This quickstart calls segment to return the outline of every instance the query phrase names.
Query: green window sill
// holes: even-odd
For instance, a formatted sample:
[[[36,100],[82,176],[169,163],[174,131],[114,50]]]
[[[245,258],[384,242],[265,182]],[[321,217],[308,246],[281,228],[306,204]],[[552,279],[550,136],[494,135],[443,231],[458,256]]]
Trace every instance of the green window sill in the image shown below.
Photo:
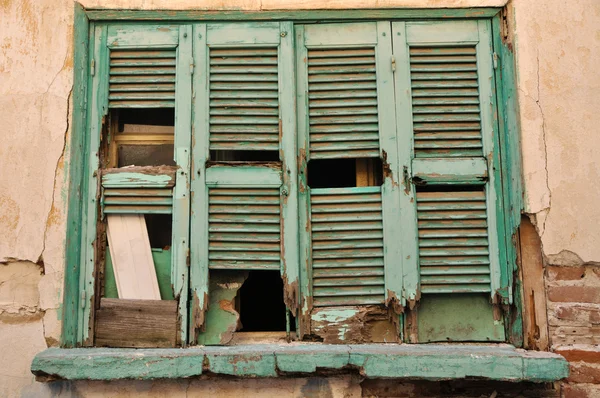
[[[242,377],[271,377],[317,373],[321,371],[340,370],[353,370],[368,378],[401,378],[439,380],[466,378],[480,378],[493,380],[548,382],[566,378],[569,372],[568,363],[562,356],[552,353],[520,350],[508,345],[475,345],[453,344],[403,345],[381,344],[349,345],[331,345],[304,343],[293,343],[285,345],[254,345],[197,347],[182,349],[131,349],[85,348],[70,349],[50,348],[38,354],[33,360],[31,371],[40,381],[65,380],[169,379],[194,377],[204,374],[232,375]]]

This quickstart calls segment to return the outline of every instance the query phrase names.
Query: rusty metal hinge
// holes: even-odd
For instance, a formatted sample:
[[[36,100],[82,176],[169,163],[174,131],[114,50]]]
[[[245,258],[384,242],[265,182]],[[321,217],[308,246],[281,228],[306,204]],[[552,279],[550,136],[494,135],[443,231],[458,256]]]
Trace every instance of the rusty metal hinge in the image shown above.
[[[498,65],[498,56],[496,52],[494,52],[493,55],[493,68],[496,69],[497,69]]]
[[[80,304],[82,309],[85,309],[86,307],[86,291],[84,290],[82,290],[80,294]]]
[[[190,267],[190,262],[191,264],[190,257],[190,250],[188,247],[186,250],[186,266],[189,267]]]
[[[94,76],[95,74],[95,59],[92,59],[91,62],[90,68],[90,72],[91,76]]]
[[[190,74],[192,75],[194,74],[194,70],[195,66],[193,62],[190,65]]]
[[[392,72],[395,72],[396,70],[396,61],[395,56],[392,55],[391,58],[391,64]]]

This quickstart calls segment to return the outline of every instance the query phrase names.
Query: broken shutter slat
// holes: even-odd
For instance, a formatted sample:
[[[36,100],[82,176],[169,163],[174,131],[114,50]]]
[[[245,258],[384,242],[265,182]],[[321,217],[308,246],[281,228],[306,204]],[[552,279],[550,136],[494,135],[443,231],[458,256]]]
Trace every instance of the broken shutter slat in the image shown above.
[[[416,207],[418,226],[418,249],[420,292],[425,293],[489,293],[493,299],[500,284],[498,234],[496,215],[494,174],[491,169],[493,158],[493,126],[491,81],[493,77],[489,31],[485,22],[469,21],[438,22],[394,24],[394,47],[408,56],[400,69],[409,80],[399,87],[403,93],[399,99],[411,113],[405,114],[402,128],[412,132],[413,148],[412,163],[407,165],[408,175],[417,186],[409,188],[416,193]]]

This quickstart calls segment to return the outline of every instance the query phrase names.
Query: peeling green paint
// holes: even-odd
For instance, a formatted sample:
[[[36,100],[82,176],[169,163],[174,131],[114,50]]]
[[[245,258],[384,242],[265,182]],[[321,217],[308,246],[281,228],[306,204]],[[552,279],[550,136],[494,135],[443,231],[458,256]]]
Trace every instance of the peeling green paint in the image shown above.
[[[494,380],[548,382],[568,377],[568,362],[558,354],[520,350],[508,345],[480,345],[476,346],[444,344],[414,345],[369,344],[361,345],[337,345],[309,344],[255,345],[177,349],[66,349],[50,348],[35,357],[31,367],[32,372],[41,379],[94,380],[187,378],[207,373],[245,377],[274,377],[287,374],[304,373],[345,369],[350,372],[358,372],[366,378],[402,378],[436,380],[471,377]]]

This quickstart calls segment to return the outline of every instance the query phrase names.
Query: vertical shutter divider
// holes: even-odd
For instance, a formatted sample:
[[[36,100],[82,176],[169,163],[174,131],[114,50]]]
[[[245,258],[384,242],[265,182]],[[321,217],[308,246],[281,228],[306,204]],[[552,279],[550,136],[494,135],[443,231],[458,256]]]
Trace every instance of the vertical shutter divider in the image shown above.
[[[420,298],[418,253],[417,240],[417,222],[415,188],[410,179],[412,174],[413,134],[411,90],[410,85],[410,70],[405,22],[392,22],[393,51],[396,62],[396,71],[394,75],[395,83],[397,132],[398,164],[396,171],[400,187],[399,196],[401,213],[400,222],[402,229],[401,249],[402,253],[401,264],[403,275],[403,295],[411,309]]]
[[[178,301],[180,328],[178,339],[184,346],[187,340],[187,311],[189,274],[187,265],[189,248],[190,224],[190,179],[192,100],[192,79],[190,66],[193,62],[192,55],[192,27],[188,25],[182,25],[179,29],[179,44],[177,48],[175,129],[174,144],[174,159],[178,168],[176,172],[176,182],[173,193],[172,242],[171,281],[173,285],[174,294]]]
[[[401,209],[399,201],[399,186],[400,180],[396,131],[392,61],[392,34],[390,22],[382,21],[377,23],[376,66],[377,88],[377,110],[379,125],[379,147],[384,169],[383,182],[381,189],[381,197],[383,225],[385,303],[392,308],[398,314],[402,312],[406,301],[403,296],[402,245],[396,240],[403,239],[401,219]]]
[[[208,232],[209,228],[208,217],[208,189],[206,185],[206,162],[209,157],[209,137],[207,133],[209,125],[209,110],[208,106],[209,96],[207,76],[209,69],[206,24],[195,24],[193,31],[193,48],[195,68],[193,78],[193,110],[194,116],[192,157],[193,163],[191,186],[192,195],[191,226],[190,275],[191,296],[190,303],[189,341],[192,345],[196,343],[198,331],[203,327],[208,301],[209,284],[208,271]]]

